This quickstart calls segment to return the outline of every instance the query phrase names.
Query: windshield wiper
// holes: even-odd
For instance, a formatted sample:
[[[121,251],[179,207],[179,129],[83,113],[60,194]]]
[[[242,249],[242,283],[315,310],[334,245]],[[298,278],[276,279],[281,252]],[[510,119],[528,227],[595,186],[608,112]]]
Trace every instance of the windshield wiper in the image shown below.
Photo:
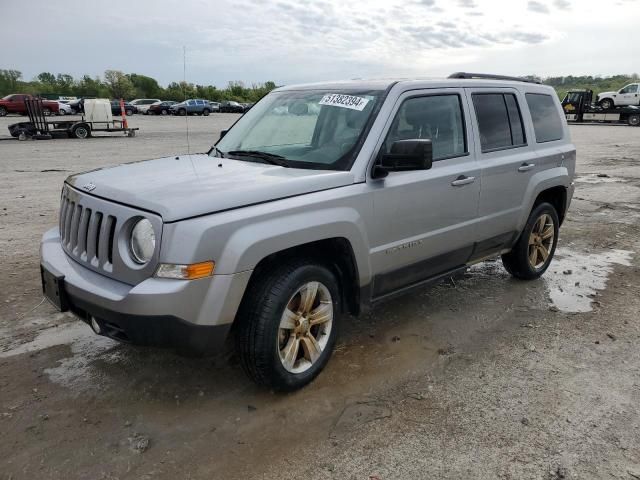
[[[261,151],[253,150],[236,150],[226,152],[227,155],[239,156],[244,157],[251,157],[256,158],[270,164],[285,167],[289,167],[285,157],[279,155]]]
[[[218,157],[225,158],[224,153],[214,145],[211,148],[216,155],[214,156]]]

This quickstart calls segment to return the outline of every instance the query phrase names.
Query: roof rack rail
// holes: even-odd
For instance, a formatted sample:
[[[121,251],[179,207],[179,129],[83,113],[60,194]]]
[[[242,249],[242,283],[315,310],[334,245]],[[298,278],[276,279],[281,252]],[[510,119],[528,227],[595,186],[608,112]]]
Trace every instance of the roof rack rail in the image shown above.
[[[541,84],[541,82],[520,77],[507,76],[490,74],[475,73],[461,72],[457,72],[452,74],[447,78],[454,79],[483,79],[504,80],[524,82],[530,83]]]

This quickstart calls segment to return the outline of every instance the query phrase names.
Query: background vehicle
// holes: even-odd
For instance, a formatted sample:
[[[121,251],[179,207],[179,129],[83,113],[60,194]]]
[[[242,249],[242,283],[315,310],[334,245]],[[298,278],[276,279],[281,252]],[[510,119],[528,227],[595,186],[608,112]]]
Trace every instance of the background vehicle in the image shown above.
[[[527,280],[542,276],[553,259],[560,227],[572,199],[576,153],[554,89],[516,78],[459,73],[443,80],[353,81],[281,87],[268,94],[227,131],[208,154],[176,156],[91,171],[69,177],[62,188],[60,226],[45,233],[41,248],[44,292],[61,310],[69,309],[90,324],[95,332],[124,342],[169,345],[211,351],[233,328],[237,351],[246,373],[256,382],[280,390],[294,390],[312,381],[330,359],[342,313],[357,314],[381,301],[465,269],[488,258],[500,256],[506,269],[516,278]],[[79,236],[92,221],[102,226]],[[310,105],[319,106],[319,113],[310,115]]]
[[[161,103],[161,99],[134,99],[129,102],[129,104],[137,108],[137,113],[146,114],[150,106],[156,104]]]
[[[37,97],[26,94],[11,94],[0,99],[0,116],[5,116],[10,113],[16,113],[26,115],[25,99],[32,99]],[[57,114],[59,111],[59,104],[57,101],[43,100],[43,111],[45,115]]]
[[[244,108],[240,103],[233,101],[225,101],[221,103],[220,108],[220,112],[227,113],[244,113],[245,109]]]
[[[220,110],[220,102],[209,101],[209,105],[211,106],[212,110],[212,112],[219,112]]]
[[[125,112],[125,116],[131,116],[138,112],[137,107],[127,102],[124,102]],[[113,115],[121,115],[121,109],[120,100],[111,100],[111,109]]]
[[[604,92],[598,94],[596,101],[603,109],[610,109],[616,107],[635,105],[636,106],[640,106],[640,83],[632,83],[622,88],[618,91]]]
[[[67,102],[63,101],[58,101],[59,109],[58,115],[69,115],[74,113],[72,108],[71,107]]]
[[[200,99],[189,99],[171,106],[170,110],[172,114],[183,115],[188,115],[198,114],[208,116],[213,110],[208,100]]]
[[[570,90],[562,101],[562,106],[564,110],[567,121],[578,122],[607,122],[626,123],[632,126],[640,126],[640,107],[636,106],[629,106],[607,109],[592,104],[593,90]]]
[[[170,107],[178,102],[172,101],[164,101],[159,103],[155,103],[149,106],[148,111],[149,114],[166,115],[170,113]]]

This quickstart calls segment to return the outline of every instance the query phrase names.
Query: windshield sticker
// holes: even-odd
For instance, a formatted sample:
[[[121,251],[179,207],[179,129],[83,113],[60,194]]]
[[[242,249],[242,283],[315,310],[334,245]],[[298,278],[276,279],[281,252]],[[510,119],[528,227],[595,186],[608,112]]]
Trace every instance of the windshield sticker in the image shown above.
[[[353,110],[362,111],[366,106],[369,101],[369,99],[364,98],[355,96],[338,94],[325,94],[318,104],[323,105],[336,106]]]

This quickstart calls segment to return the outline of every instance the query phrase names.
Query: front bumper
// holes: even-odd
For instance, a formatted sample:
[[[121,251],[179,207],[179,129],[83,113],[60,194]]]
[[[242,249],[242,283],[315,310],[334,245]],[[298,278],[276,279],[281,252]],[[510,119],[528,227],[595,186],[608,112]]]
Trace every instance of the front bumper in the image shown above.
[[[68,257],[61,247],[58,228],[53,228],[44,234],[41,245],[41,263],[43,268],[57,276],[64,276],[64,289],[70,310],[89,325],[94,318],[100,326],[102,334],[118,340],[138,344],[181,348],[199,352],[215,350],[223,344],[234,318],[250,276],[250,271],[229,275],[220,275],[193,281],[149,278],[134,286],[109,278],[84,267]]]

